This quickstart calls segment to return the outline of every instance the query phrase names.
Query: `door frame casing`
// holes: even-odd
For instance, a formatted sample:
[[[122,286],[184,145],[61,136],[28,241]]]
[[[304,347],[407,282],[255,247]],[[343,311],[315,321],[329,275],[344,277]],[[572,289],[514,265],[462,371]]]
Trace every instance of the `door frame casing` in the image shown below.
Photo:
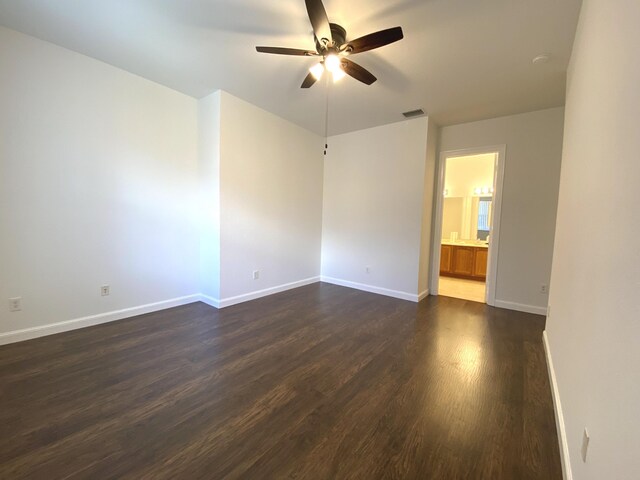
[[[438,172],[436,182],[435,222],[433,231],[432,248],[432,260],[430,284],[430,294],[438,295],[439,284],[440,258],[442,235],[442,228],[446,166],[446,159],[451,158],[487,154],[495,154],[493,186],[494,190],[491,217],[492,230],[490,236],[488,251],[488,259],[485,301],[489,306],[495,306],[500,234],[500,224],[502,207],[504,174],[506,159],[506,144],[446,151],[440,152],[438,159]]]

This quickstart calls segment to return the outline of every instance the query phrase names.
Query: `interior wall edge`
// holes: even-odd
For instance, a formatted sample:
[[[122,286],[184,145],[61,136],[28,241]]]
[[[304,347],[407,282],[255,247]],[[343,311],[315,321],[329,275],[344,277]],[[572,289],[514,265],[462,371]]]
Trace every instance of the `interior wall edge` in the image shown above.
[[[220,300],[212,297],[208,295],[200,293],[199,297],[201,302],[202,302],[208,305],[217,309],[220,309]]]

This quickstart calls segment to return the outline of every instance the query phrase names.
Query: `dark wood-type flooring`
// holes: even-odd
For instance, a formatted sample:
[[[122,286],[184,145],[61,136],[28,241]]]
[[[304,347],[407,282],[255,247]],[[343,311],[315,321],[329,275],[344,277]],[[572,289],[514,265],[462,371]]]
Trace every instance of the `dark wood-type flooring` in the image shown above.
[[[418,304],[320,283],[220,310],[198,303],[0,348],[0,479],[219,479],[223,478],[276,479],[561,479],[557,437],[541,336],[545,318],[445,297],[429,297]]]

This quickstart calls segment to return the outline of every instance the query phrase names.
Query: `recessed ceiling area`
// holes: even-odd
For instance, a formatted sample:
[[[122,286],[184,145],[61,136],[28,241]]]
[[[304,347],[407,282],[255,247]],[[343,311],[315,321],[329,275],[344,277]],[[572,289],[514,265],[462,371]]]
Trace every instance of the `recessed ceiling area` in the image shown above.
[[[381,0],[324,0],[329,19],[347,28],[347,40],[393,26],[402,26],[405,40],[357,56],[358,63],[375,73],[379,80],[369,87],[347,77],[329,88],[330,134],[337,134],[403,120],[402,112],[421,108],[441,126],[564,105],[565,77],[582,0],[539,0],[535,2],[518,0],[400,0],[393,3]],[[305,91],[299,86],[316,59],[303,57],[286,57],[258,54],[254,46],[263,45],[315,49],[304,0],[281,0],[272,3],[253,0],[99,0],[84,3],[71,0],[0,0],[0,24],[106,62],[199,99],[220,88],[316,133],[324,134],[324,115],[327,90],[322,84]],[[531,60],[541,54],[549,54],[549,62],[535,65]]]

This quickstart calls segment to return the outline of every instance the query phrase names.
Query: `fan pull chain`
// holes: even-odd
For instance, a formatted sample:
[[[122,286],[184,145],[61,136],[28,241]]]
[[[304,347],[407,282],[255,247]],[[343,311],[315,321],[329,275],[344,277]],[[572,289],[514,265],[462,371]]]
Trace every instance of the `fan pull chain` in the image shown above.
[[[328,146],[328,133],[329,111],[329,87],[330,89],[329,75],[325,75],[326,79],[325,81],[326,85],[326,89],[325,122],[325,139],[324,154],[326,157]]]

